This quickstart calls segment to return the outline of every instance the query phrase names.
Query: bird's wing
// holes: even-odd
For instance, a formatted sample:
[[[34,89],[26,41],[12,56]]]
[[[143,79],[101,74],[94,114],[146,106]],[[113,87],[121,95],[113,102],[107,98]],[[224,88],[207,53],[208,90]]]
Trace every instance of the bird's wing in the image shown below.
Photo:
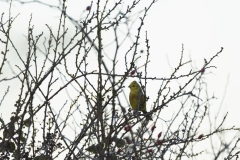
[[[139,96],[140,100],[140,103],[139,110],[143,112],[144,113],[146,113],[146,101],[145,94],[144,96],[142,92],[139,94],[140,98]]]

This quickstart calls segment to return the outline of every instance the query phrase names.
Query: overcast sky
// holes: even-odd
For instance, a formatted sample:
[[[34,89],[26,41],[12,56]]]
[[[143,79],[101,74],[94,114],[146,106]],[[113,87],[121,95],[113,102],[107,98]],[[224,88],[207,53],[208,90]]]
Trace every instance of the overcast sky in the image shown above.
[[[181,53],[182,44],[184,44],[184,55],[186,60],[192,59],[194,65],[200,69],[204,62],[204,57],[208,60],[223,47],[224,49],[220,56],[213,61],[212,65],[216,66],[216,69],[211,69],[212,73],[207,76],[209,89],[218,99],[214,105],[216,108],[221,104],[221,100],[224,94],[225,86],[229,80],[225,99],[223,103],[224,111],[229,111],[229,116],[226,123],[230,125],[235,125],[239,127],[239,123],[234,123],[239,116],[239,102],[238,97],[240,89],[240,77],[239,73],[240,65],[239,61],[240,47],[240,0],[159,0],[151,9],[144,24],[144,30],[148,30],[148,35],[151,47],[151,63],[152,67],[149,72],[150,76],[166,77],[169,72],[166,71],[166,67],[170,69],[169,62],[172,67],[176,67]],[[45,24],[49,24],[54,27],[54,24],[58,24],[59,11],[50,8],[39,4],[30,4],[22,5],[18,3],[13,3],[12,12],[13,16],[20,13],[13,26],[13,33],[19,36],[26,35],[30,14],[33,13],[33,23],[37,31],[47,30]],[[75,18],[79,18],[79,16],[86,7],[90,5],[90,1],[76,0],[68,0],[68,13]],[[0,2],[0,13],[4,12],[7,15],[9,3]],[[20,48],[24,50],[24,46],[21,46],[21,38],[16,38],[16,42]],[[148,4],[150,0],[140,3],[140,8]],[[4,94],[0,89],[0,98]],[[160,64],[159,69],[153,67]],[[157,74],[155,70],[159,71]],[[0,76],[0,79],[4,78]]]
[[[167,77],[166,68],[170,69],[169,62],[172,67],[176,67],[180,56],[182,44],[184,44],[184,56],[186,61],[191,58],[197,68],[201,68],[204,63],[203,58],[209,59],[223,47],[224,47],[223,53],[211,63],[218,68],[211,70],[212,74],[208,76],[209,87],[216,96],[221,99],[227,82],[227,78],[229,74],[229,84],[227,89],[227,93],[224,105],[229,110],[236,110],[238,105],[238,95],[236,91],[240,90],[240,84],[238,83],[240,78],[239,74],[240,62],[239,64],[240,42],[240,2],[237,0],[225,1],[227,0],[213,0],[209,1],[205,0],[160,0],[155,3],[149,12],[144,25],[143,31],[147,30],[151,48],[151,66],[160,65],[156,73],[154,67],[149,70],[149,76]],[[12,34],[18,34],[18,36],[26,35],[30,14],[33,13],[33,18],[32,23],[35,27],[35,33],[41,33],[41,31],[47,31],[45,24],[48,24],[53,27],[58,24],[59,11],[53,9],[39,4],[30,4],[22,5],[15,2],[12,8],[12,16],[20,14],[13,25]],[[73,17],[78,19],[82,13],[90,3],[89,1],[71,0],[67,1],[68,9],[68,13]],[[5,12],[5,17],[8,12],[8,3],[2,2],[0,6],[1,12]],[[19,48],[26,49],[22,44],[22,36],[14,41],[19,44]],[[142,0],[138,9],[141,9],[150,3]],[[237,116],[237,112],[229,112],[233,117]],[[95,1],[92,5],[96,6]],[[146,45],[143,42],[143,47]]]

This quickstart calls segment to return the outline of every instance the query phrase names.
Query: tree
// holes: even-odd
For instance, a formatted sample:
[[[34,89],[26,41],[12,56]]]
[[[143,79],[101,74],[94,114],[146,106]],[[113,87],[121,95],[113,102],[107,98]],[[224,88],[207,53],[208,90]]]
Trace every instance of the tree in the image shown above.
[[[142,28],[148,11],[157,0],[152,0],[146,8],[140,12],[133,10],[141,1],[134,1],[128,6],[124,8],[121,0],[109,7],[108,1],[99,1],[86,7],[87,13],[80,21],[75,20],[67,14],[67,4],[64,0],[59,2],[59,6],[50,6],[61,10],[58,28],[53,28],[47,25],[49,37],[42,38],[46,33],[35,34],[31,17],[29,23],[26,47],[28,51],[26,56],[19,52],[10,33],[16,17],[9,16],[7,23],[3,21],[4,14],[1,19],[1,45],[5,47],[2,52],[2,59],[0,71],[1,75],[0,83],[15,81],[21,85],[20,90],[16,93],[18,96],[10,120],[1,119],[1,130],[2,134],[0,144],[1,159],[8,159],[12,157],[16,159],[70,159],[181,159],[196,158],[205,152],[201,150],[194,151],[194,146],[214,136],[227,131],[240,131],[236,127],[226,128],[222,127],[227,115],[217,124],[215,128],[207,133],[198,133],[204,121],[209,115],[210,102],[216,97],[204,97],[206,87],[204,79],[205,72],[213,68],[210,64],[223,51],[223,47],[210,59],[206,59],[204,66],[200,69],[188,69],[191,71],[179,75],[180,70],[192,61],[183,61],[184,51],[183,44],[179,61],[169,78],[153,77],[147,76],[151,53],[147,31],[145,33],[145,50],[140,49],[139,41],[142,37]],[[131,109],[125,88],[129,79],[131,82],[133,79],[138,80],[147,101],[147,107],[148,113],[140,113]],[[226,153],[226,159],[238,158],[237,146],[239,139],[234,138],[224,149],[219,148],[219,154],[213,155],[216,160],[221,153]],[[10,65],[16,74],[11,78],[4,78],[4,70],[9,52],[14,52],[22,65]],[[162,114],[171,107],[177,107],[169,120],[162,118]],[[153,81],[157,82],[157,93],[151,94],[147,84]],[[68,20],[76,27],[73,35],[69,36]],[[9,87],[5,88],[5,92],[2,97],[0,105],[2,105],[9,93]],[[182,81],[177,89],[173,85],[175,80]],[[110,45],[115,47],[108,50],[107,38],[111,39]],[[139,23],[135,34],[132,24],[137,22]],[[127,26],[127,32],[120,32],[123,26]],[[148,103],[149,94],[153,101],[152,105]],[[135,21],[133,11],[140,18]],[[147,116],[151,116],[153,121],[147,120]],[[49,5],[39,1],[33,1],[45,5]],[[137,65],[140,60],[145,63]],[[43,38],[43,48],[40,44]],[[11,15],[11,1],[9,14]]]

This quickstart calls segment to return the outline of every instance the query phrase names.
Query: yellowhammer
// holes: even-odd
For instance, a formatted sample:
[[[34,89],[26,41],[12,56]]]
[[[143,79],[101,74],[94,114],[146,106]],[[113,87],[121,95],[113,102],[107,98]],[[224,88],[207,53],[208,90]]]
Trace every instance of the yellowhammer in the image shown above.
[[[146,108],[146,103],[145,94],[144,96],[141,88],[139,84],[135,81],[134,81],[132,82],[131,82],[129,86],[130,90],[129,98],[130,104],[133,110],[137,111],[141,111],[145,114],[147,113]],[[147,120],[152,120],[151,116],[149,115],[145,118],[147,118]]]

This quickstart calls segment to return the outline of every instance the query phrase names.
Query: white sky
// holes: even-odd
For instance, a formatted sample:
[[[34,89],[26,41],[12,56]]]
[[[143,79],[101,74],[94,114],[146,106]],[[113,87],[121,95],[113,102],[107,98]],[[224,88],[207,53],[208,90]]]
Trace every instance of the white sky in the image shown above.
[[[191,57],[195,66],[200,69],[204,62],[203,59],[206,58],[207,60],[219,51],[221,47],[224,47],[223,53],[211,63],[218,69],[211,69],[212,74],[207,75],[209,91],[214,92],[215,97],[219,97],[212,106],[218,108],[223,97],[228,75],[230,75],[229,82],[225,99],[223,103],[224,110],[229,112],[226,124],[240,126],[236,121],[239,116],[239,111],[238,92],[240,89],[240,78],[239,73],[240,65],[239,61],[240,47],[240,0],[160,0],[153,5],[144,24],[143,35],[145,35],[145,30],[148,30],[148,37],[150,41],[151,61],[152,67],[148,74],[152,76],[164,77],[168,76],[170,67],[167,58],[167,56],[173,68],[177,66],[181,51],[182,43],[184,44],[185,62]],[[47,7],[42,6],[38,4],[33,4],[21,5],[15,2],[12,9],[12,15],[20,14],[13,26],[13,30],[12,34],[19,36],[15,41],[22,50],[26,52],[26,50],[22,44],[22,34],[26,35],[29,18],[31,13],[33,13],[33,23],[36,30],[36,34],[42,31],[47,31],[45,24],[55,27],[54,25],[58,23],[59,12]],[[68,0],[68,10],[70,15],[78,19],[80,14],[90,3],[90,1]],[[0,1],[0,13],[4,12],[7,16],[8,8],[8,4]],[[0,90],[0,96],[1,98],[6,89]],[[141,2],[141,7],[146,5],[145,2]],[[142,44],[144,41],[144,37],[142,37]],[[14,57],[9,58],[12,61]],[[4,78],[2,75],[0,79]],[[153,66],[159,66],[156,68]]]

